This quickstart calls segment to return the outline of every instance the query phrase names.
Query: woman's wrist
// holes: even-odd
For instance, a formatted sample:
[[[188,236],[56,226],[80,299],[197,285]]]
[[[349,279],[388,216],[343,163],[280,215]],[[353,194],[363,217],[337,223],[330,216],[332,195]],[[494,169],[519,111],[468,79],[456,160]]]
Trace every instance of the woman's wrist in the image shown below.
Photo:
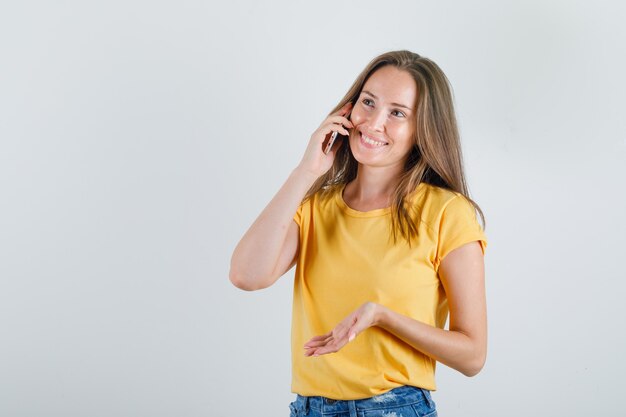
[[[309,187],[312,186],[319,177],[317,174],[306,169],[299,165],[292,171],[292,175],[295,176],[305,182]]]
[[[380,304],[376,303],[376,307],[374,315],[374,326],[384,328],[385,324],[387,321],[388,315],[387,317],[388,310],[386,307]]]

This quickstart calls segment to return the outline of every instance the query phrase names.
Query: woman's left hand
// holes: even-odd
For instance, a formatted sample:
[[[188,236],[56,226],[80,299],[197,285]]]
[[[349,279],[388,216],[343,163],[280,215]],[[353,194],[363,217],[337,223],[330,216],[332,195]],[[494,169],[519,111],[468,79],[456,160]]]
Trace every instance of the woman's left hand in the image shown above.
[[[352,313],[342,321],[331,331],[322,335],[314,337],[304,344],[305,356],[317,356],[330,353],[334,353],[338,351],[345,345],[356,337],[360,333],[370,327],[377,325],[378,311],[380,306],[372,302],[367,302]]]

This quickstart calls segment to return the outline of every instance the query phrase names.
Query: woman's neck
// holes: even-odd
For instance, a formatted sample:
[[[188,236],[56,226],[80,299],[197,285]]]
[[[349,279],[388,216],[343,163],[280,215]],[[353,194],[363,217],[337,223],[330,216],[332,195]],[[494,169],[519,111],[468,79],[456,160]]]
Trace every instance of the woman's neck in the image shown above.
[[[345,202],[351,207],[357,210],[364,211],[373,210],[379,208],[385,208],[391,206],[391,198],[399,180],[400,173],[387,167],[366,167],[359,164],[356,178],[345,186],[343,197]]]

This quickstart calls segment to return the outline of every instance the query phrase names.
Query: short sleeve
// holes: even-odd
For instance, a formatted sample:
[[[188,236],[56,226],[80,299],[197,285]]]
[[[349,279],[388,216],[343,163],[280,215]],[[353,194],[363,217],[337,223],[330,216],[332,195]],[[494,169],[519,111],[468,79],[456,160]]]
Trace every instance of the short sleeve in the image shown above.
[[[314,197],[307,199],[300,204],[296,212],[293,217],[293,219],[298,226],[302,229],[304,227],[310,222],[309,218],[311,213],[313,201]]]
[[[469,242],[478,241],[484,255],[487,244],[487,240],[483,230],[477,220],[475,208],[463,195],[458,195],[453,198],[445,205],[440,219],[437,249],[437,253],[435,261],[435,269],[438,270],[441,261],[447,254]]]
[[[293,219],[297,225],[301,227],[302,225],[302,221],[303,205],[305,204],[301,203],[298,208],[293,218]]]

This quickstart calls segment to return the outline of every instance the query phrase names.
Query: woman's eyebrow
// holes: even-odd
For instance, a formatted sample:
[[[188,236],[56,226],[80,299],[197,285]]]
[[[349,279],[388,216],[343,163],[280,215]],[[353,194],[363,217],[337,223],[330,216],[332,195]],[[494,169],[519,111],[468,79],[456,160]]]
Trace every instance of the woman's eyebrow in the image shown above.
[[[404,108],[408,110],[411,110],[411,108],[405,105],[397,103],[391,103],[391,105]],[[367,94],[373,98],[376,99],[378,99],[378,97],[366,90],[362,90],[363,93]]]

